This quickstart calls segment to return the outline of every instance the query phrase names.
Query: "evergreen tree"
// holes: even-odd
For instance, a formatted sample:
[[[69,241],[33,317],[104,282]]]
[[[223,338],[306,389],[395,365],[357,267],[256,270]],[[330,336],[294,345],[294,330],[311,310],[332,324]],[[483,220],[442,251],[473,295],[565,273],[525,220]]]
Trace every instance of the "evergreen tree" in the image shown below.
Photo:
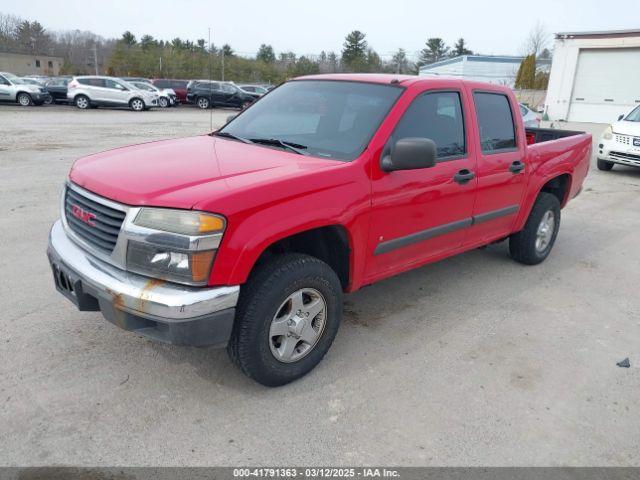
[[[407,73],[409,69],[408,65],[408,61],[406,52],[403,48],[399,48],[394,54],[392,58],[392,64],[395,73],[399,74],[403,73]]]
[[[260,47],[256,57],[257,60],[270,64],[275,62],[276,58],[272,45],[262,44]]]
[[[466,43],[464,39],[465,38],[459,38],[455,45],[454,46],[452,51],[451,54],[453,56],[472,55],[474,53],[466,47]]]
[[[446,46],[442,39],[436,37],[436,38],[428,38],[425,47],[421,52],[419,62],[419,66],[433,63],[443,59],[447,56],[449,50]]]
[[[531,89],[535,88],[536,72],[536,61],[535,54],[532,53],[524,58],[518,70],[514,86],[518,89]]]
[[[358,30],[354,30],[347,35],[343,44],[342,59],[343,64],[354,71],[360,71],[367,64],[367,43],[365,39],[366,35]]]

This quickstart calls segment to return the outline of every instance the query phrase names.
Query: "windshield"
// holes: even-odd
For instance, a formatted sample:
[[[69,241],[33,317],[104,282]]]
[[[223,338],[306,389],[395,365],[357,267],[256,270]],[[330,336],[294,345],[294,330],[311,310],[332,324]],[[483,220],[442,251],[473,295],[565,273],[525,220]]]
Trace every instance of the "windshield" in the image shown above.
[[[348,161],[352,160],[361,154],[380,124],[402,92],[402,88],[395,85],[340,81],[310,80],[302,80],[285,83],[241,114],[218,132],[250,140],[278,140],[302,148],[309,155]]]
[[[6,79],[10,80],[13,84],[26,85],[27,83],[23,80],[15,75],[10,73],[5,73],[4,75]]]
[[[627,116],[624,120],[634,122],[640,122],[640,105],[633,110]]]
[[[151,92],[156,92],[156,89],[151,85],[147,84],[143,82],[135,82],[132,84],[140,90],[143,90]]]

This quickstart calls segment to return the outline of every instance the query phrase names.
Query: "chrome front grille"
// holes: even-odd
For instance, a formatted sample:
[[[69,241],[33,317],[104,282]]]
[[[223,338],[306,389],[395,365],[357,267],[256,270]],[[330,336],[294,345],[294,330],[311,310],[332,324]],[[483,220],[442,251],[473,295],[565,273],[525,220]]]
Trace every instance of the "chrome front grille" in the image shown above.
[[[125,211],[116,209],[99,202],[98,197],[92,195],[92,199],[67,186],[65,192],[65,218],[70,229],[81,239],[93,247],[107,254],[111,254],[115,247],[121,227],[126,215]]]

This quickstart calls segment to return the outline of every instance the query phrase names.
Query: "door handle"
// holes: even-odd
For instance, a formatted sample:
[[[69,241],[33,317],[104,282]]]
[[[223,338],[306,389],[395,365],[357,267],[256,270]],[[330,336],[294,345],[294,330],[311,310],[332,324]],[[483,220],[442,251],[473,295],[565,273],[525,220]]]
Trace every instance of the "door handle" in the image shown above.
[[[475,173],[467,169],[462,169],[454,175],[453,180],[459,184],[463,185],[467,183],[474,178],[475,178]]]
[[[525,164],[519,160],[515,160],[510,166],[508,170],[515,174],[520,173],[525,168]]]

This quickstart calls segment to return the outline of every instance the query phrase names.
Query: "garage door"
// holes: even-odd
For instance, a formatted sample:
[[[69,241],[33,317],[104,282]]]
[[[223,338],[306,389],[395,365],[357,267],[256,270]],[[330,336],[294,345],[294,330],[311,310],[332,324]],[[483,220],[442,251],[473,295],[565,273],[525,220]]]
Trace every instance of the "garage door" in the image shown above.
[[[578,61],[568,118],[571,121],[596,122],[608,123],[616,120],[619,115],[627,112],[632,108],[640,104],[640,48],[624,48],[620,49],[586,49],[580,51]]]

